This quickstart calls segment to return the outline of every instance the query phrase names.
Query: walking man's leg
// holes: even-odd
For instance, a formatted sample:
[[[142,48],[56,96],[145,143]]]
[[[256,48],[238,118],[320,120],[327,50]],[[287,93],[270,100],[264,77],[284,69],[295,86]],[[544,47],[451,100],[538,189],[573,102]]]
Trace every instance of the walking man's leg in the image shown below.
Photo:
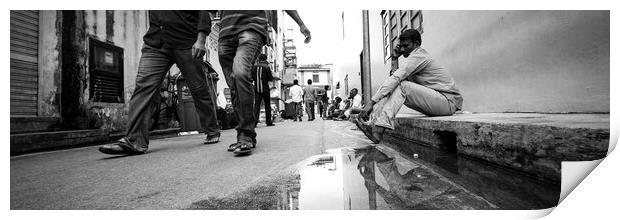
[[[264,41],[258,33],[251,31],[242,31],[236,38],[236,42],[231,39],[220,39],[219,54],[222,67],[233,97],[233,105],[239,117],[239,124],[236,129],[237,131],[237,143],[232,145],[229,149],[232,148],[242,149],[243,153],[251,151],[247,149],[248,146],[254,147],[256,143],[255,125],[256,121],[254,110],[254,90],[250,70],[256,57],[264,43]]]
[[[202,65],[202,61],[192,58],[191,49],[185,50],[174,50],[174,57],[178,67],[185,78],[192,95],[202,128],[205,132],[207,136],[205,140],[205,144],[217,143],[219,140],[220,132],[217,120],[215,97],[214,90],[217,88],[211,88],[207,83],[205,74]]]
[[[309,118],[310,116],[312,121],[313,120],[315,119],[315,103],[313,102],[309,102],[311,103],[308,103],[310,107],[309,108],[310,112],[309,113]]]
[[[296,121],[298,118],[301,122],[303,114],[302,103],[300,102],[295,102],[295,115]]]
[[[165,75],[173,63],[172,56],[168,50],[155,48],[145,45],[142,49],[142,54],[140,58],[138,70],[136,78],[134,92],[129,102],[129,111],[125,137],[118,141],[118,143],[103,146],[98,149],[102,152],[109,154],[137,154],[147,152],[149,142],[148,129],[152,119],[153,112],[160,101],[159,89]]]
[[[308,116],[308,117],[309,122],[312,118],[310,111],[310,103],[308,102],[303,103],[305,104],[305,111]]]

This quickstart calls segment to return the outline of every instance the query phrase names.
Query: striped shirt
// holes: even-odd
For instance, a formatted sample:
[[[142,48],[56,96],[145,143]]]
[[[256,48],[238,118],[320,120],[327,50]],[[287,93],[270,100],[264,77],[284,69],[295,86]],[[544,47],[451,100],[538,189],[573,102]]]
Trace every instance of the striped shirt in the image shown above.
[[[230,36],[234,36],[244,31],[251,30],[256,32],[260,34],[266,40],[268,36],[267,29],[268,22],[266,10],[224,10],[220,12],[221,18],[220,25],[221,27],[219,35],[220,39]]]
[[[268,82],[273,81],[273,77],[272,72],[268,65],[269,63],[262,61],[263,62],[259,62],[252,68],[253,78],[255,86],[255,91],[258,93],[270,92],[270,88]]]

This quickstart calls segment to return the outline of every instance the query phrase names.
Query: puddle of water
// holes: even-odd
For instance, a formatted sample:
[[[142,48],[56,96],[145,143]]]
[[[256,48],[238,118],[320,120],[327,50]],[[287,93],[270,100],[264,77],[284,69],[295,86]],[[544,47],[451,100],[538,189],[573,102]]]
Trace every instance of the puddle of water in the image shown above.
[[[459,155],[454,152],[450,152],[397,139],[394,139],[389,136],[391,142],[399,146],[408,146],[403,148],[401,153],[408,155],[418,154],[419,161],[457,184],[495,204],[501,209],[521,210],[544,209],[557,206],[560,197],[561,187],[560,183],[556,183],[540,179],[525,175],[523,173]]]
[[[384,146],[370,146],[356,149],[346,148],[328,150],[325,154],[314,156],[300,163],[295,175],[289,175],[274,182],[261,183],[235,195],[222,198],[211,198],[193,203],[190,209],[270,209],[293,210],[365,210],[388,209],[432,209],[447,210],[470,209],[544,209],[557,205],[560,191],[559,184],[547,183],[490,165],[465,158],[460,158],[456,154],[408,143],[401,144],[408,144],[407,152],[399,152]],[[418,158],[406,157],[401,155],[412,155],[418,153]]]
[[[370,147],[356,150],[346,149],[336,150],[310,158],[305,166],[301,167],[297,181],[283,193],[282,209],[323,210],[364,210],[387,209],[492,209],[497,207],[444,178],[428,168],[422,165],[399,156],[397,153],[389,156],[376,148]]]
[[[410,145],[408,150],[417,152],[418,158],[403,157],[401,153],[386,147],[381,146],[356,149],[337,149],[311,158],[299,170],[299,176],[294,182],[295,187],[285,190],[286,199],[280,202],[282,209],[339,210],[410,209],[543,209],[556,206],[559,198],[560,185],[542,181],[498,167],[466,158],[460,158],[456,154],[409,143],[401,143]]]

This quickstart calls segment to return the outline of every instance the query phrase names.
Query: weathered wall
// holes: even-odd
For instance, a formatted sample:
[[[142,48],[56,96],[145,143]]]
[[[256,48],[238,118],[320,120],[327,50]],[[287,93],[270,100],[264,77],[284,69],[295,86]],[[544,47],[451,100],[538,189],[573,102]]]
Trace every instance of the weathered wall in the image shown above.
[[[60,70],[61,60],[60,49],[62,41],[62,31],[61,33],[62,16],[57,11],[49,10],[39,11],[39,64],[38,68],[39,75],[38,100],[38,117],[60,117],[60,94],[61,74]]]
[[[88,73],[83,81],[86,86],[82,87],[81,96],[82,111],[86,112],[88,119],[89,127],[108,129],[115,131],[123,130],[127,121],[128,109],[128,103],[133,93],[136,76],[143,43],[142,38],[148,27],[148,13],[145,11],[112,11],[98,10],[96,11],[83,11],[85,37],[92,37],[102,41],[108,41],[115,45],[123,48],[124,58],[124,98],[125,103],[114,103],[94,102],[90,99]],[[84,50],[88,52],[88,43],[84,43]],[[87,56],[84,61],[87,65]]]
[[[228,88],[221,66],[219,62],[218,48],[219,31],[220,27],[219,24],[219,20],[213,22],[212,25],[211,32],[207,38],[206,47],[208,51],[205,57],[206,61],[209,62],[214,69],[218,74],[219,79],[217,82],[217,89],[218,93],[222,93],[225,88]]]
[[[464,95],[464,110],[474,112],[536,112],[551,113],[574,112],[609,112],[609,82],[610,72],[609,29],[610,25],[609,11],[423,11],[423,23],[422,46],[449,70]],[[372,41],[373,91],[377,90],[378,82],[382,82],[387,75],[378,72],[389,70],[389,65],[383,64],[380,45],[381,23],[379,12],[375,11],[371,16]]]
[[[427,49],[450,70],[463,92],[465,99],[464,108],[469,111],[482,112],[609,112],[609,101],[610,53],[609,49],[610,23],[609,11],[424,11],[424,23],[423,46]]]

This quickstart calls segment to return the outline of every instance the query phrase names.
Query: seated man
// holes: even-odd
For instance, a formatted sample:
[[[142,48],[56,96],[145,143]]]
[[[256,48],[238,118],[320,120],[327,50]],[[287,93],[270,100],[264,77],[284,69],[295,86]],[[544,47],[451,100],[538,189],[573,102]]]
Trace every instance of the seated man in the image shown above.
[[[405,55],[404,64],[385,80],[377,92],[365,106],[358,118],[357,122],[368,125],[364,131],[365,135],[375,143],[379,143],[382,139],[385,129],[394,129],[393,120],[403,104],[419,112],[429,116],[448,116],[453,114],[462,107],[463,99],[455,85],[453,78],[449,75],[448,71],[435,60],[421,46],[421,37],[418,31],[409,29],[402,32],[399,38],[400,43],[392,52],[392,59],[397,60],[400,55]]]
[[[351,101],[351,105],[344,113],[344,119],[348,119],[349,118],[351,114],[357,114],[361,112],[362,110],[362,97],[358,92],[357,88],[353,88],[350,92],[350,96],[349,98]]]
[[[345,119],[346,118],[345,113],[351,106],[351,99],[347,99],[342,101],[341,101],[339,105],[338,114],[334,119],[340,121]]]
[[[328,112],[327,120],[328,119],[332,119],[339,116],[341,113],[341,108],[344,107],[342,100],[340,97],[336,97],[330,105]]]

